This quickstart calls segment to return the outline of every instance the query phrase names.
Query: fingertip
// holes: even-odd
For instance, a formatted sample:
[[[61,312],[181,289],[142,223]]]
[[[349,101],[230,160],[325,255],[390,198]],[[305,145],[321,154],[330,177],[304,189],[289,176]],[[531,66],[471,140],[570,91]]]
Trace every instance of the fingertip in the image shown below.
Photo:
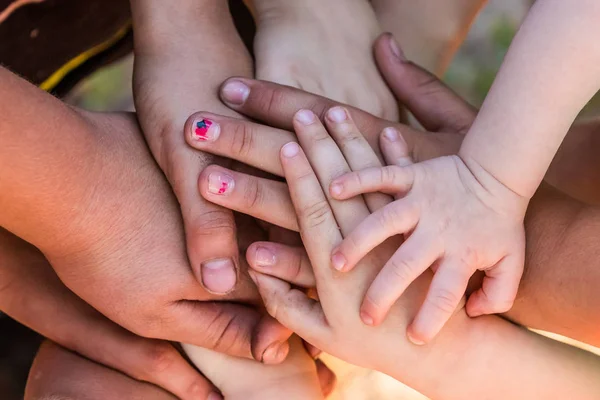
[[[291,159],[299,155],[300,151],[300,147],[298,143],[294,142],[289,142],[283,146],[281,150],[281,154],[282,160],[286,160]]]
[[[406,334],[409,341],[415,345],[420,346],[424,346],[427,342],[428,341],[424,338],[422,334],[416,332],[412,324],[407,330]]]
[[[342,199],[342,197],[344,190],[344,186],[342,181],[337,179],[333,181],[332,181],[330,185],[330,193],[333,198],[338,199]]]
[[[374,318],[368,313],[366,311],[362,310],[360,312],[360,317],[363,323],[368,326],[374,326],[375,324]]]
[[[231,108],[238,108],[244,104],[250,95],[250,87],[246,79],[238,77],[232,77],[223,82],[219,91],[220,98],[225,104]]]
[[[348,263],[347,259],[344,254],[339,251],[340,250],[336,250],[332,253],[331,260],[332,265],[337,271],[342,272],[344,272],[348,270]]]

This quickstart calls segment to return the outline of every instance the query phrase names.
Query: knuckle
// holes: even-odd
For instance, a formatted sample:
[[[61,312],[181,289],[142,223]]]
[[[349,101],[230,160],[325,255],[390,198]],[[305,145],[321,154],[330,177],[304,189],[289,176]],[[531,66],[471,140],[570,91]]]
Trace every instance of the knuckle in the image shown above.
[[[240,343],[249,343],[250,338],[248,332],[242,328],[242,324],[237,314],[232,314],[219,310],[211,321],[206,325],[205,337],[206,343],[208,348],[224,353],[229,353],[234,347]]]
[[[330,212],[329,204],[326,201],[322,200],[307,207],[300,212],[300,216],[301,220],[305,221],[306,225],[311,228],[315,228],[324,225],[329,218]]]
[[[249,179],[244,192],[244,203],[249,211],[258,207],[263,203],[264,197],[264,190],[259,181],[259,180],[253,177]]]
[[[392,258],[389,262],[390,271],[397,280],[401,282],[406,282],[410,281],[413,274],[415,268],[413,262],[404,258]]]
[[[242,158],[246,158],[251,152],[254,146],[254,142],[255,134],[254,127],[250,124],[241,120],[240,122],[236,123],[233,129],[233,140],[231,146],[231,150],[233,154],[238,156]]]
[[[162,374],[174,365],[179,355],[175,349],[169,343],[160,341],[154,341],[145,348],[143,356],[142,369],[139,373],[141,375],[136,378],[143,380],[148,380],[156,375]]]
[[[235,234],[235,228],[232,215],[229,210],[221,209],[214,209],[206,212],[196,219],[192,229],[193,231],[193,235],[202,237],[207,236],[213,237],[216,235],[230,236]]]
[[[264,110],[269,115],[277,114],[281,104],[285,104],[286,96],[285,91],[278,87],[273,87],[266,90],[260,92],[260,97],[257,98],[257,105],[260,109]]]
[[[451,314],[455,311],[456,307],[460,300],[457,294],[447,289],[440,288],[431,294],[430,304],[435,308],[445,314]]]

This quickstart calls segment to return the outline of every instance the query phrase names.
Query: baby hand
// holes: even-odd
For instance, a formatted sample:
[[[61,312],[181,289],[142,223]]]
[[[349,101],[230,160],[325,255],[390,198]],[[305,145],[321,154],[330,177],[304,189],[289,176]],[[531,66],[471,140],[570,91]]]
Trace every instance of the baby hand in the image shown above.
[[[372,250],[391,236],[403,234],[406,240],[386,264],[368,289],[361,307],[361,318],[366,325],[379,325],[396,301],[411,283],[430,266],[435,273],[425,300],[407,332],[409,339],[416,344],[425,344],[434,338],[458,307],[472,275],[478,270],[485,271],[482,287],[472,294],[467,303],[467,312],[471,317],[487,314],[505,312],[512,307],[523,270],[525,243],[523,220],[528,201],[510,190],[479,166],[464,161],[458,156],[446,156],[415,164],[408,157],[405,143],[396,130],[387,129],[381,137],[382,149],[390,166],[367,169],[346,174],[333,181],[330,187],[331,196],[340,200],[371,192],[383,192],[395,195],[395,201],[367,217],[332,253],[332,265],[339,271],[349,271]]]

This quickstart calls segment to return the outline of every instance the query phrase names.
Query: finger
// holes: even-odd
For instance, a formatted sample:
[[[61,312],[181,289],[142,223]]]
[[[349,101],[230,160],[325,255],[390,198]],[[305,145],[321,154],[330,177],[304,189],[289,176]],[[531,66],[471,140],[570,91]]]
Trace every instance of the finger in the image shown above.
[[[122,374],[108,367],[103,366],[69,351],[46,340],[40,348],[31,368],[28,379],[24,397],[25,400],[44,399],[84,399],[94,400],[139,398],[140,399],[167,400],[176,400],[174,396],[151,384],[137,381]],[[199,392],[196,398],[203,393]]]
[[[33,330],[67,348],[74,350],[86,357],[136,379],[152,383],[159,386],[183,399],[194,399],[197,392],[203,392],[207,386],[212,387],[168,342],[146,339],[135,335],[107,319],[66,288],[58,278],[43,256],[32,246],[0,228],[0,262],[3,266],[0,277],[2,282],[12,282],[2,292],[0,298],[0,309],[13,318]]]
[[[332,248],[341,242],[341,235],[329,204],[320,184],[300,146],[294,142],[286,144],[282,149],[281,154],[282,165],[296,213],[305,248],[310,256],[316,278],[330,279],[332,272],[328,267],[330,260],[330,253]]]
[[[409,153],[408,145],[401,134],[394,128],[390,127],[384,129],[380,138],[380,147],[387,165],[395,165],[401,167],[406,167],[412,165],[413,161]]]
[[[335,107],[328,110],[325,120],[328,130],[338,146],[352,171],[357,171],[369,168],[380,167],[382,166],[381,162],[365,138],[360,132],[346,109],[342,107]],[[372,212],[388,204],[393,200],[390,197],[380,193],[372,193],[364,197],[369,210]]]
[[[309,298],[306,294],[299,290],[294,288],[286,282],[254,271],[250,271],[250,275],[256,284],[265,303],[266,308],[270,315],[276,319],[299,336],[305,340],[318,345],[325,340],[328,334],[327,325],[324,313],[319,302]]]
[[[283,175],[279,158],[279,152],[282,146],[291,141],[296,141],[296,137],[292,132],[254,123],[249,121],[222,116],[205,112],[199,112],[188,118],[185,127],[185,137],[188,144],[195,149],[232,159],[278,176]]]
[[[301,110],[294,116],[294,128],[304,152],[309,161],[312,168],[318,179],[343,235],[347,234],[363,220],[369,213],[368,209],[362,198],[357,198],[342,202],[332,199],[328,189],[333,179],[342,174],[350,172],[350,169],[340,150],[323,125],[317,118],[315,114],[308,110]]]
[[[213,165],[206,168],[199,177],[199,190],[204,198],[214,203],[290,230],[298,231],[298,227],[295,213],[286,184],[284,183],[235,172],[218,166]]]
[[[475,317],[486,314],[504,313],[511,309],[517,293],[522,274],[524,262],[523,257],[515,256],[507,256],[493,267],[485,272],[481,288],[470,295],[467,304],[467,312],[470,317]]]
[[[321,96],[315,95],[298,89],[269,82],[236,77],[225,80],[220,91],[220,96],[223,102],[229,107],[256,120],[260,121],[268,125],[289,131],[293,130],[292,121],[295,114],[301,109],[307,109],[315,113],[323,121],[326,111],[331,108],[342,104]],[[360,130],[364,134],[373,148],[377,148],[377,136],[388,122],[356,108],[344,105],[349,111]]]
[[[252,342],[252,350],[254,358],[265,364],[273,365],[282,363],[287,357],[290,351],[290,346],[287,340],[292,336],[293,332],[284,326],[278,321],[265,312],[255,330]]]
[[[334,180],[329,189],[331,194],[335,199],[344,200],[366,193],[380,192],[392,194],[405,193],[411,189],[414,178],[413,169],[400,167],[394,165],[384,167],[374,168],[350,172]]]
[[[321,360],[318,359],[315,361],[317,369],[317,373],[319,380],[323,396],[327,398],[331,394],[335,388],[337,380],[335,373],[324,364]]]
[[[406,59],[397,43],[390,33],[379,36],[374,46],[375,58],[381,73],[398,100],[408,109],[427,130],[436,132],[443,130],[466,133],[476,116],[476,109],[461,98],[436,77],[432,74]]]
[[[285,281],[297,286],[308,288],[316,287],[316,283],[314,273],[306,252],[303,247],[292,247],[270,242],[258,242],[251,245],[248,249],[246,253],[247,260],[251,268],[261,273],[269,275]]]
[[[427,236],[416,230],[400,247],[384,266],[376,277],[367,291],[361,307],[361,319],[368,325],[376,326],[382,322],[393,305],[413,281],[419,277],[422,273],[434,263],[440,255]]]
[[[407,334],[410,340],[417,345],[422,345],[431,341],[440,331],[457,309],[465,294],[466,289],[471,273],[461,261],[443,261],[434,275],[424,302],[411,325],[408,327]]]
[[[346,272],[350,270],[364,257],[372,250],[390,237],[408,232],[414,228],[418,222],[419,216],[418,210],[407,200],[398,200],[369,215],[362,223],[343,239],[342,243],[334,250],[331,259],[334,268],[340,271]]]

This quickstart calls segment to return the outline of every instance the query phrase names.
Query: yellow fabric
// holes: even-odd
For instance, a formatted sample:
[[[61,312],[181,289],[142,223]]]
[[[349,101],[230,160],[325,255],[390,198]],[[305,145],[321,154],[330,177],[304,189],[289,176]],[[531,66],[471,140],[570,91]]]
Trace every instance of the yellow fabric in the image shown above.
[[[110,48],[125,36],[131,30],[131,22],[128,22],[124,27],[120,29],[109,39],[95,46],[74,58],[70,60],[56,71],[43,82],[39,86],[41,89],[49,92],[53,89],[72,71],[80,66],[91,58]]]

